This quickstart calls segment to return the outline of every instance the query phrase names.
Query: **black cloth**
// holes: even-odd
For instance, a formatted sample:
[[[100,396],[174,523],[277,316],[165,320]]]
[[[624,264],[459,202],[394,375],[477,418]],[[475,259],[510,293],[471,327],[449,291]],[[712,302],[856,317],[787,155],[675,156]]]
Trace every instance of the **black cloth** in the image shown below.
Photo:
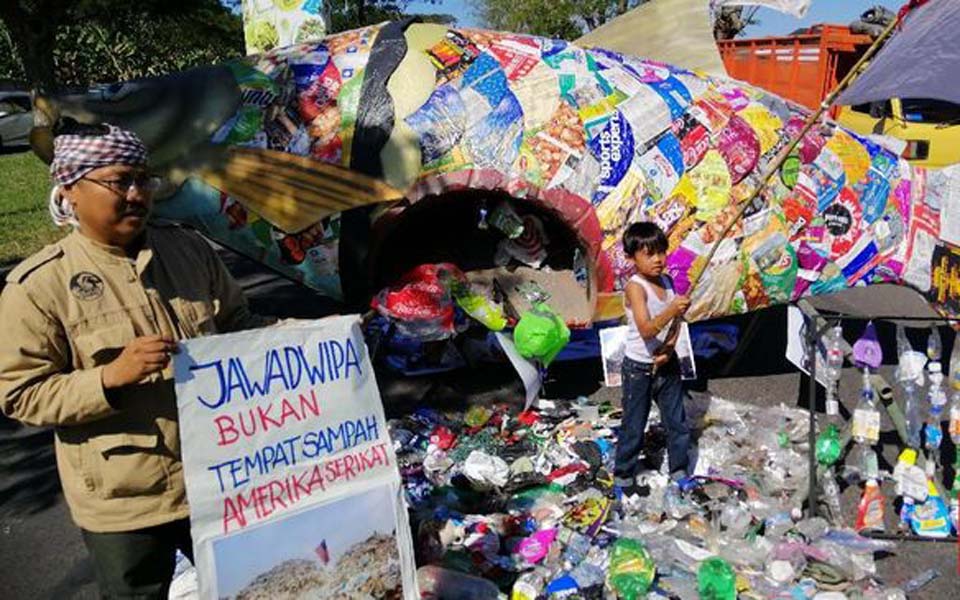
[[[175,568],[176,549],[178,549],[192,561],[193,551],[189,519],[182,519],[162,525],[126,532],[99,533],[82,530],[84,542],[93,559],[101,596],[105,599],[123,599],[166,600]]]

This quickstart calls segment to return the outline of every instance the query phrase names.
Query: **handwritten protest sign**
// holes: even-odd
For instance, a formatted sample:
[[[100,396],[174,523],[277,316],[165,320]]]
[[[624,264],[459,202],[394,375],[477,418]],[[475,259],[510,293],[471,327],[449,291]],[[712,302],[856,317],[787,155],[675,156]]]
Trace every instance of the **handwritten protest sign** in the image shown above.
[[[313,322],[184,341],[174,363],[185,476],[202,598],[273,597],[293,584],[303,597],[333,597],[350,591],[379,596],[415,597],[412,545],[393,448],[389,437],[376,382],[357,317],[338,317]]]

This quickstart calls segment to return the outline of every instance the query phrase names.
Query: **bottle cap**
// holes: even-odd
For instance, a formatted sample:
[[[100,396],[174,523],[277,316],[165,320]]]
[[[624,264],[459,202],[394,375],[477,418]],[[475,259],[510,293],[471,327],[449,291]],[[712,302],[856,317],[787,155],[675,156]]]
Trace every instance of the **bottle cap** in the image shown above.
[[[937,361],[932,361],[928,363],[927,368],[930,373],[942,373],[942,368],[941,363]]]
[[[905,448],[900,454],[897,461],[906,463],[913,466],[916,462],[917,456],[917,450],[910,448]]]

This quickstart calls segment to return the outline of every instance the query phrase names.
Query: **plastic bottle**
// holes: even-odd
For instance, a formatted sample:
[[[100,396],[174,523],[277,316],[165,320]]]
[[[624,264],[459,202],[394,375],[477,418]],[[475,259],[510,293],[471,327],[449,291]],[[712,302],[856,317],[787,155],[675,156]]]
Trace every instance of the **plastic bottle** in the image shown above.
[[[907,394],[905,398],[904,411],[907,437],[906,442],[909,447],[917,449],[921,448],[921,433],[923,425],[920,405],[914,386],[910,385],[911,393]]]
[[[950,508],[950,516],[951,524],[955,533],[960,535],[960,448],[958,448],[955,459],[954,466],[954,479],[949,494]]]
[[[585,560],[575,568],[570,574],[576,582],[579,588],[582,590],[603,584],[605,580],[605,574],[603,568]]]
[[[936,326],[932,326],[928,338],[926,351],[927,357],[930,361],[938,362],[941,360],[942,348],[942,344],[938,328]]]
[[[618,597],[627,600],[633,600],[644,597],[653,581],[656,573],[655,563],[641,541],[627,538],[621,538],[614,543],[611,551],[608,574],[608,582]]]
[[[927,394],[929,405],[929,414],[923,430],[924,448],[928,451],[930,456],[935,460],[939,457],[939,448],[942,442],[943,434],[941,424],[945,405],[947,401],[946,394],[942,386],[943,378],[941,362],[932,361],[927,365],[930,384]]]
[[[918,591],[923,587],[935,579],[941,576],[940,570],[935,569],[927,569],[904,584],[903,589],[905,593],[914,593]]]
[[[834,464],[839,458],[842,450],[839,437],[839,431],[836,425],[831,423],[826,428],[818,437],[816,441],[815,449],[817,461],[824,466],[829,466]]]
[[[864,369],[863,373],[860,400],[854,412],[852,429],[853,439],[859,444],[865,444],[874,445],[879,439],[880,415],[876,405],[875,396],[868,369]]]
[[[544,577],[536,571],[521,574],[514,583],[511,593],[510,600],[535,600],[540,596],[544,589],[545,583]]]
[[[844,360],[842,327],[838,324],[829,330],[825,341],[826,351],[826,365],[825,374],[827,382],[826,412],[829,418],[839,415],[838,385],[841,376]]]
[[[429,598],[433,600],[497,600],[499,596],[499,589],[491,581],[456,571],[432,565],[426,565],[417,569],[417,582],[422,598]]]
[[[957,448],[960,449],[960,380],[956,379],[959,374],[952,376],[952,390],[950,407],[949,412],[949,432],[951,439]],[[956,345],[960,348],[960,341]]]
[[[950,536],[951,528],[949,511],[936,486],[933,479],[934,470],[932,462],[927,464],[926,475],[927,497],[921,504],[917,505],[908,517],[912,529],[918,536],[933,538],[944,538]]]
[[[697,571],[697,579],[699,596],[701,600],[735,600],[737,595],[736,590],[736,575],[729,563],[720,557],[711,557],[703,561]]]
[[[908,447],[901,452],[894,470],[894,478],[896,482],[896,494],[913,500],[922,501],[926,499],[927,494],[926,475],[923,470],[916,466],[917,451]]]
[[[863,492],[858,508],[857,518],[855,528],[858,532],[864,530],[884,531],[884,497],[880,489],[876,479],[868,479]]]
[[[822,478],[822,488],[824,497],[830,516],[830,521],[837,526],[842,526],[842,512],[840,500],[840,491],[832,468],[827,468],[824,472]]]
[[[510,206],[505,202],[500,204],[494,209],[490,215],[489,221],[491,225],[499,230],[510,239],[516,238],[523,234],[524,228],[524,222]]]

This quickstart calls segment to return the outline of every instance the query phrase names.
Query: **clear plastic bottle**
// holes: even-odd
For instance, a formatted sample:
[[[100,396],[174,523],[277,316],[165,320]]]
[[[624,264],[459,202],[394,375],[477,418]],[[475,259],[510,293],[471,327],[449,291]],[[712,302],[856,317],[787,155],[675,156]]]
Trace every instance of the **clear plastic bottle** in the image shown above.
[[[920,405],[915,386],[909,385],[910,392],[905,396],[904,411],[907,437],[906,442],[909,447],[917,449],[921,448],[921,433],[923,425],[921,410]]]
[[[938,362],[941,360],[942,348],[942,344],[938,327],[932,326],[928,338],[926,351],[927,357],[930,361]]]
[[[954,465],[954,477],[950,491],[948,492],[950,517],[951,524],[956,535],[960,535],[960,505],[960,448],[957,449]]]
[[[951,439],[960,452],[960,380],[957,379],[960,374],[955,374],[952,378],[952,390],[950,407],[949,412],[949,432]]]
[[[497,600],[499,596],[499,590],[491,581],[456,571],[433,565],[426,565],[417,569],[417,582],[422,596],[439,600]]]
[[[537,571],[531,571],[520,575],[514,583],[511,594],[510,600],[535,600],[543,593],[545,585],[545,580],[543,575]]]
[[[824,497],[830,516],[830,522],[836,526],[842,526],[842,511],[840,501],[840,491],[832,468],[828,468],[823,472],[821,485]]]
[[[826,354],[825,376],[828,383],[826,393],[826,412],[829,417],[835,417],[839,414],[838,383],[841,377],[844,360],[842,328],[838,322],[827,334],[825,342]]]
[[[944,376],[942,370],[942,364],[938,361],[931,361],[927,366],[928,376],[930,383],[927,393],[927,399],[930,405],[931,416],[939,419],[942,414],[947,401],[947,396],[943,386]]]
[[[864,369],[863,373],[860,400],[854,412],[852,429],[853,439],[859,444],[865,444],[874,445],[879,439],[880,415],[876,404],[875,393],[872,386],[868,369]]]

